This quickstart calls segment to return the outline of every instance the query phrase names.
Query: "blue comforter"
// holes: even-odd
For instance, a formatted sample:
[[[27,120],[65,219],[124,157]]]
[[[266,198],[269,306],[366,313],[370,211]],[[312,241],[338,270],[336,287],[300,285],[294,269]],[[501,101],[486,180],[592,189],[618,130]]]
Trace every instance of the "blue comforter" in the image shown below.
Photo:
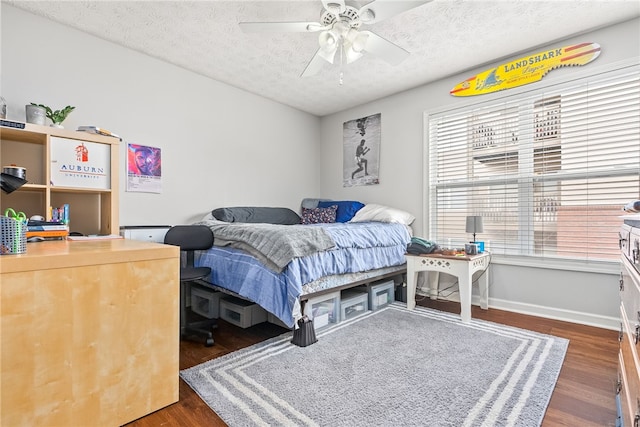
[[[244,251],[235,248],[215,246],[207,251],[202,251],[196,259],[196,265],[212,267],[213,272],[208,280],[215,285],[230,290],[257,303],[289,326],[293,328],[295,303],[302,294],[302,286],[324,276],[365,271],[404,264],[407,244],[411,241],[407,227],[401,224],[374,222],[361,223],[338,223],[309,225],[309,227],[322,227],[335,242],[335,246],[329,250],[317,252],[311,255],[295,258],[279,273],[268,268],[255,257]]]

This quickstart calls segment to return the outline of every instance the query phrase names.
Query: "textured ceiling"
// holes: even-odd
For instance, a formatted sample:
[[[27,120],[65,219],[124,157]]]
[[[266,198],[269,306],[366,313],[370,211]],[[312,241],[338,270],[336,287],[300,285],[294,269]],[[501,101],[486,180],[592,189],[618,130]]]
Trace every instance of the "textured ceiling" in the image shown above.
[[[318,33],[278,33],[248,34],[241,31],[237,23],[257,21],[271,22],[318,21],[322,10],[321,0],[274,1],[17,1],[1,0],[5,3],[64,24],[211,78],[319,116],[339,111],[427,83],[493,61],[582,32],[640,16],[639,0],[616,1],[570,0],[550,1],[522,1],[435,0],[380,22],[362,27],[388,39],[412,53],[401,65],[393,66],[370,54],[344,67],[343,85],[339,84],[340,66],[326,63],[316,76],[300,77],[318,47]],[[360,7],[367,4],[367,0],[359,2]]]

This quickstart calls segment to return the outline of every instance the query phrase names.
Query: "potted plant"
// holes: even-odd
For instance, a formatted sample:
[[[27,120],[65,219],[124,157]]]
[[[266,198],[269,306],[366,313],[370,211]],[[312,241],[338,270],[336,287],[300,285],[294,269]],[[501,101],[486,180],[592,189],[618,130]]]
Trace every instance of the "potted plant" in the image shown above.
[[[47,117],[46,116],[46,110],[42,107],[36,105],[28,104],[25,106],[26,116],[26,122],[38,125],[45,125]]]
[[[44,108],[46,112],[46,117],[50,119],[53,122],[51,126],[60,128],[64,128],[61,124],[66,118],[76,107],[71,106],[67,106],[60,110],[56,110],[54,111],[49,107],[41,104],[31,103],[31,105],[39,107]]]

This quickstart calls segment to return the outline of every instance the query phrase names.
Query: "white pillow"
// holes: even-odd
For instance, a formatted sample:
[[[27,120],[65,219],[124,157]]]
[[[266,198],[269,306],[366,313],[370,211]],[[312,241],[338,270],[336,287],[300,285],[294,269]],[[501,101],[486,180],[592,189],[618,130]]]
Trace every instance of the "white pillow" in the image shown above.
[[[407,212],[385,206],[374,204],[366,204],[364,207],[357,211],[354,217],[348,222],[362,222],[373,221],[404,224],[408,226],[415,220],[414,216]]]

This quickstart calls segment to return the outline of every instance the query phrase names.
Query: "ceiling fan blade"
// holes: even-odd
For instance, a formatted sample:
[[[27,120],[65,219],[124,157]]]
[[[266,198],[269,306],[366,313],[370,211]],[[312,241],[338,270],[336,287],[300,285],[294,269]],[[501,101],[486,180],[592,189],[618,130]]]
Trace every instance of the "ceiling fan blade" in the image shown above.
[[[318,22],[240,22],[239,25],[242,30],[247,33],[260,32],[318,32],[327,28]]]
[[[393,65],[397,65],[407,58],[411,54],[401,47],[369,31],[361,31],[362,34],[367,34],[368,36],[364,50],[377,56],[389,63]]]
[[[372,24],[378,22],[414,8],[418,7],[433,0],[400,1],[375,0],[359,9],[359,15],[362,22],[366,24]]]
[[[345,1],[343,0],[322,0],[323,5],[326,10],[336,16],[340,13],[344,12],[346,9]]]
[[[306,67],[300,77],[306,77],[314,75],[321,69],[324,63],[325,59],[322,55],[321,49],[318,50]]]

